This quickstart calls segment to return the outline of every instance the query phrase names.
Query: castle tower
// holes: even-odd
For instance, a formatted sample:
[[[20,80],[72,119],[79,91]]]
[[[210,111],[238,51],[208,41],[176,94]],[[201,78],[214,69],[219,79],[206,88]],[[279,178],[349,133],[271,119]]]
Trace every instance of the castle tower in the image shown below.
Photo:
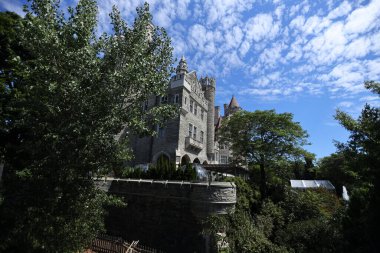
[[[187,75],[188,71],[187,64],[186,60],[184,56],[183,55],[178,65],[176,70],[176,74],[178,75],[186,73]]]
[[[236,112],[240,110],[241,110],[241,108],[238,103],[235,97],[236,96],[232,96],[231,100],[228,106],[226,105],[228,104],[224,104],[224,110],[225,116],[227,116],[231,115]]]
[[[205,97],[208,101],[207,125],[207,154],[210,160],[215,160],[214,155],[215,128],[214,127],[215,107],[214,109],[215,100],[215,96],[216,84],[215,79],[207,77],[203,78],[201,78],[200,81],[202,85],[202,89],[204,90]]]

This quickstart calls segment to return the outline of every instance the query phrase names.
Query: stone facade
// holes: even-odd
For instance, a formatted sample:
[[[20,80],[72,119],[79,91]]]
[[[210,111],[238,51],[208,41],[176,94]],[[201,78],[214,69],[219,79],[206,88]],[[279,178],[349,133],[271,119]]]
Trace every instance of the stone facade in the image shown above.
[[[157,136],[153,137],[133,137],[131,140],[135,158],[132,165],[154,163],[162,156],[176,164],[193,163],[213,164],[226,163],[230,161],[231,153],[227,146],[219,146],[216,136],[216,132],[220,126],[223,118],[220,114],[220,107],[215,105],[216,82],[214,78],[206,77],[198,79],[197,75],[195,71],[188,72],[186,60],[182,57],[176,69],[176,73],[171,79],[168,86],[167,95],[163,97],[153,97],[146,101],[143,106],[148,109],[161,103],[169,103],[178,104],[181,109],[178,117],[169,121],[163,129],[157,127]],[[227,117],[240,109],[235,97],[233,97],[229,105],[224,107],[225,117]]]

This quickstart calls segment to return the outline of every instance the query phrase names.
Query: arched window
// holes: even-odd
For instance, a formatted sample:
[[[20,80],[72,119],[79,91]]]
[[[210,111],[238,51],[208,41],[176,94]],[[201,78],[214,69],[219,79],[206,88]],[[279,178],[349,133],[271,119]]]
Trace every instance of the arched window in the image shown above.
[[[186,165],[190,163],[190,159],[188,155],[184,155],[181,160],[181,165]]]

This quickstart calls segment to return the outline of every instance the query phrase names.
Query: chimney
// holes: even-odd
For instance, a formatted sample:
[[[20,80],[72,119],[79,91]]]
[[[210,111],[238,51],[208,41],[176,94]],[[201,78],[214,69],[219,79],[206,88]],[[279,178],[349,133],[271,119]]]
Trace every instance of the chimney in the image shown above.
[[[227,115],[228,113],[227,114],[228,109],[228,104],[224,104],[224,116],[229,116]]]

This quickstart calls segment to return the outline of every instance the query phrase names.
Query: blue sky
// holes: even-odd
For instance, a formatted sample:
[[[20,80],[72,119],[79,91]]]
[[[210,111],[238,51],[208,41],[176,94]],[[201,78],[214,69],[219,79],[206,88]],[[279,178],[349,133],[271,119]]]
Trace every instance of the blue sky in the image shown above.
[[[230,0],[149,0],[155,24],[164,27],[171,37],[175,55],[178,60],[184,54],[190,69],[197,71],[198,76],[205,75],[215,76],[217,83],[216,103],[222,107],[224,103],[228,103],[232,95],[236,96],[239,103],[246,110],[274,109],[278,112],[292,112],[295,118],[309,134],[311,145],[306,148],[321,158],[335,151],[333,140],[346,141],[349,134],[332,118],[337,108],[347,112],[356,117],[365,103],[380,107],[380,98],[363,89],[364,80],[380,81],[380,0],[365,1],[306,0],[302,1]],[[139,0],[99,0],[99,22],[98,33],[110,32],[109,14],[113,5],[117,6],[126,20],[131,23],[135,14],[135,8],[144,2]],[[22,5],[24,1],[14,0],[0,0],[0,11],[9,10],[22,14]],[[73,5],[78,0],[62,1],[63,6]]]

